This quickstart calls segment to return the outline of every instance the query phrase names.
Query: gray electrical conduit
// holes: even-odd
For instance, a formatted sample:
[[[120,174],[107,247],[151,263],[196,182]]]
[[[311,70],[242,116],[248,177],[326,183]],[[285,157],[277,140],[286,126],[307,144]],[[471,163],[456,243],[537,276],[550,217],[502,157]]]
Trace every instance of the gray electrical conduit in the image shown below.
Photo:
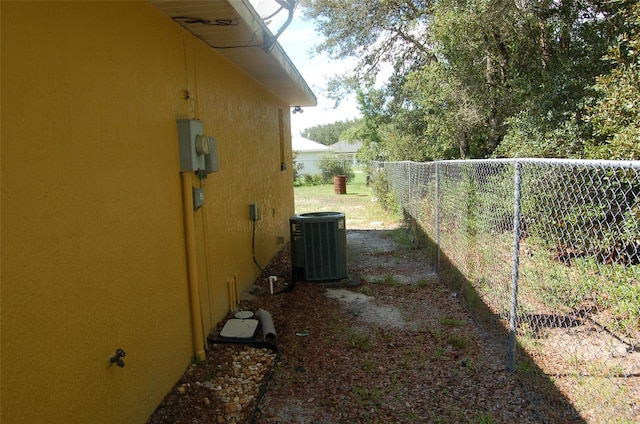
[[[229,339],[223,339],[215,338],[211,336],[207,337],[208,342],[212,344],[234,344],[272,350],[276,355],[274,364],[266,375],[260,387],[258,395],[252,412],[249,420],[249,424],[253,424],[256,418],[261,400],[266,392],[267,386],[273,375],[273,370],[280,360],[280,353],[279,349],[275,343],[266,342],[267,337],[276,337],[276,333],[271,314],[263,309],[260,309],[254,313],[259,319],[262,327],[263,341],[248,341]]]
[[[255,245],[256,225],[256,221],[252,219],[252,251],[253,261],[256,266],[260,269],[261,273],[265,275],[269,275],[265,269],[257,262],[255,251]],[[292,291],[296,284],[295,273],[292,273],[292,278],[290,283],[283,289],[279,291],[271,294],[276,295]],[[287,279],[283,277],[285,280]]]

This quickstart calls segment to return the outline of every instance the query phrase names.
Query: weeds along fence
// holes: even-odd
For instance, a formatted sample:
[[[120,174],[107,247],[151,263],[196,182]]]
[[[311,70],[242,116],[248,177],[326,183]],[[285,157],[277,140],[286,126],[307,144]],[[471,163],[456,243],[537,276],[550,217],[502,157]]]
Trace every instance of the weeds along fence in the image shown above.
[[[446,161],[426,163],[404,162],[377,162],[373,180],[381,197],[394,196],[413,223],[426,235],[433,252],[434,264],[442,279],[463,292],[465,301],[479,321],[499,329],[504,342],[506,367],[539,396],[545,387],[561,393],[586,422],[640,422],[640,161],[600,161],[512,159],[502,160]]]

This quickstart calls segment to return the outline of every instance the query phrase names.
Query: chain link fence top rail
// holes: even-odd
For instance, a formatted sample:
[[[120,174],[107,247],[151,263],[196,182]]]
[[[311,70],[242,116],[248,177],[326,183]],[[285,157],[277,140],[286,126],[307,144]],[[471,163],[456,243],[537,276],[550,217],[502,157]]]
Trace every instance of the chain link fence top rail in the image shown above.
[[[520,378],[526,387],[540,391],[545,381],[553,383],[587,422],[640,422],[640,161],[596,161],[529,159],[446,161],[426,163],[404,162],[377,162],[377,177],[383,176],[404,212],[434,244],[434,263],[444,281],[452,279],[446,270],[454,267],[472,289],[464,292],[470,309],[502,327],[511,340],[505,343],[506,366]]]

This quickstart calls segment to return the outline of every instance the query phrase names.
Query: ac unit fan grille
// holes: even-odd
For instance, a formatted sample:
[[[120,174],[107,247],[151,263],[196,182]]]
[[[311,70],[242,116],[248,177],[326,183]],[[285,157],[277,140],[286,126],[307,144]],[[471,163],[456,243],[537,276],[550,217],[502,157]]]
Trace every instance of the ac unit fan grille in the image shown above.
[[[311,280],[327,278],[325,279],[337,278],[338,274],[338,266],[339,260],[338,256],[336,226],[334,222],[314,222],[310,223],[303,223],[303,230],[305,237],[304,247],[306,262],[305,269],[306,277]]]

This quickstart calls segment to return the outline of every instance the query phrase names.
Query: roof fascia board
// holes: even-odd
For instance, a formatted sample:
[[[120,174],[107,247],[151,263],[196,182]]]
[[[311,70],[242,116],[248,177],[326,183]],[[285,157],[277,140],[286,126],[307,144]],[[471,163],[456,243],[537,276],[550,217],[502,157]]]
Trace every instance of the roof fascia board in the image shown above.
[[[286,73],[305,93],[309,98],[310,102],[307,104],[301,104],[300,106],[317,106],[317,98],[308,85],[284,50],[276,39],[270,51],[264,53],[272,54]],[[242,0],[236,1],[230,0],[229,4],[252,31],[257,32],[261,30],[261,41],[265,46],[265,40],[275,37],[274,36],[258,14],[248,0]]]
[[[266,88],[291,106],[317,106],[317,98],[267,26],[248,0],[147,0],[196,37],[205,42],[208,46],[245,72]],[[185,22],[175,19],[181,16],[187,16],[197,19],[202,19],[206,22],[217,20],[209,13],[216,10],[227,10],[227,18],[230,12],[237,21],[243,23],[238,28],[255,42],[253,46],[219,45],[216,35],[210,31],[203,31],[198,22]],[[258,49],[246,49],[246,47],[258,47]]]

